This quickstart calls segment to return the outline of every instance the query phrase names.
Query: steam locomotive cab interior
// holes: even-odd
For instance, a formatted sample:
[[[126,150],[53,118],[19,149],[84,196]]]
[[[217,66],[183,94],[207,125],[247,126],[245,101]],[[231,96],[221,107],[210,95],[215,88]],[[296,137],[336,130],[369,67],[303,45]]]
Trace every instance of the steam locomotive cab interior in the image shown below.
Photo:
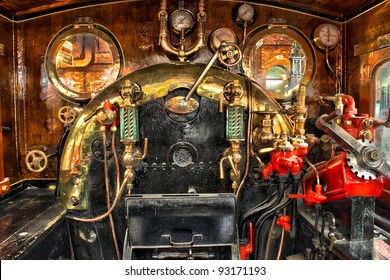
[[[14,7],[11,0],[0,4],[0,81],[2,134],[0,138],[0,259],[87,259],[163,260],[178,259],[261,260],[390,259],[390,115],[390,74],[389,27],[385,18],[390,8],[389,1],[345,1],[343,6],[337,1],[280,1],[158,0],[152,1],[80,1],[65,1],[58,7],[32,1]]]

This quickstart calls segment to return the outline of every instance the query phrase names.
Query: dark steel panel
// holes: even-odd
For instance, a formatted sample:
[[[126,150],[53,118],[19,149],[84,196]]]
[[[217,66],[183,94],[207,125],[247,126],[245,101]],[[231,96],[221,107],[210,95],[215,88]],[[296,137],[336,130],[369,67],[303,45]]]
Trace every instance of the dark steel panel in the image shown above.
[[[234,244],[235,240],[235,201],[234,194],[202,194],[194,195],[148,195],[130,196],[126,198],[128,222],[130,237],[130,242],[133,247],[178,247],[205,246]]]
[[[54,190],[46,188],[42,187],[29,187],[0,202],[0,213],[2,213],[0,220],[0,259],[17,259],[22,258],[31,253],[30,257],[37,254],[30,251],[51,232],[58,225],[63,221],[66,210],[61,207],[58,202],[58,198],[54,196]],[[39,252],[38,256],[55,258],[64,253],[63,249],[47,248],[47,252]],[[68,240],[61,240],[58,247],[67,248]],[[66,235],[65,229],[62,225],[62,232],[58,232],[53,235],[58,235],[62,236]]]

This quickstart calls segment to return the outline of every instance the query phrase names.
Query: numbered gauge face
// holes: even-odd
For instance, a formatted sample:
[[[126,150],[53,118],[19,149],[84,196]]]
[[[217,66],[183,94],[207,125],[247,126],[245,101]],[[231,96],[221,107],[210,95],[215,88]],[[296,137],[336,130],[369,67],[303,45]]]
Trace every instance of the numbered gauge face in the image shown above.
[[[234,14],[233,16],[236,23],[236,24],[240,25],[244,25],[248,26],[254,22],[256,16],[256,12],[253,6],[249,4],[245,3],[240,5],[234,9]]]
[[[173,12],[170,18],[170,24],[172,29],[175,33],[180,34],[183,29],[185,34],[189,33],[194,28],[195,22],[194,16],[190,11],[182,9],[178,9]]]
[[[214,30],[210,36],[210,45],[211,49],[215,52],[219,47],[220,46],[222,41],[226,41],[224,42],[229,43],[237,44],[237,37],[235,33],[235,32],[228,28],[223,27],[215,30]]]
[[[321,24],[315,29],[314,36],[314,41],[317,47],[323,50],[328,49],[333,49],[338,43],[340,39],[340,32],[337,26],[336,26],[332,24]]]

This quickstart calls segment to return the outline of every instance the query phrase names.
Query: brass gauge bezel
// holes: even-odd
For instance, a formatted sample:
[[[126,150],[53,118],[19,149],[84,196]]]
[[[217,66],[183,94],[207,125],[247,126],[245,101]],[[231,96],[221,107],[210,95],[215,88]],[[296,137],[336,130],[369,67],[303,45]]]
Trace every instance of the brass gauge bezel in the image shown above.
[[[182,30],[182,28],[179,29],[178,26],[180,24],[185,20],[189,21],[187,25],[188,26],[184,28],[184,34],[188,34],[188,33],[192,32],[195,26],[195,17],[193,13],[189,10],[185,9],[176,9],[171,15],[169,19],[169,24],[170,26],[172,31],[176,34],[181,34]],[[184,17],[184,19],[183,19],[178,23],[175,22],[178,17]]]
[[[245,26],[247,27],[253,24],[256,18],[256,10],[254,6],[248,3],[243,3],[235,6],[232,12],[233,19],[235,23],[239,26]]]
[[[225,27],[221,27],[214,30],[210,35],[209,40],[209,44],[212,51],[215,52],[219,47],[222,41],[224,41],[228,43],[237,44],[238,40],[237,36],[235,32],[229,28]]]
[[[313,34],[313,39],[314,43],[319,49],[324,50],[328,49],[329,50],[334,49],[338,44],[340,40],[341,35],[340,30],[336,25],[328,23],[323,23],[316,27]],[[336,37],[335,40],[330,40],[330,37]],[[326,28],[328,33],[329,34],[324,34],[325,31],[326,33]]]

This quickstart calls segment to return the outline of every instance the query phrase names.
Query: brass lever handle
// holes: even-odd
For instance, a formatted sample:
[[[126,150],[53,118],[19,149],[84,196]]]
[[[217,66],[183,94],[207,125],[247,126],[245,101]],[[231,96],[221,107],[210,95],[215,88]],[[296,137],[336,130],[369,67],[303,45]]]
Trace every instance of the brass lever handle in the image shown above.
[[[235,176],[238,176],[238,172],[236,166],[236,165],[233,160],[233,156],[231,155],[228,156],[228,161],[230,166],[232,169]]]
[[[148,138],[145,138],[144,140],[143,149],[143,153],[140,159],[141,160],[145,159],[146,156],[148,152]]]

